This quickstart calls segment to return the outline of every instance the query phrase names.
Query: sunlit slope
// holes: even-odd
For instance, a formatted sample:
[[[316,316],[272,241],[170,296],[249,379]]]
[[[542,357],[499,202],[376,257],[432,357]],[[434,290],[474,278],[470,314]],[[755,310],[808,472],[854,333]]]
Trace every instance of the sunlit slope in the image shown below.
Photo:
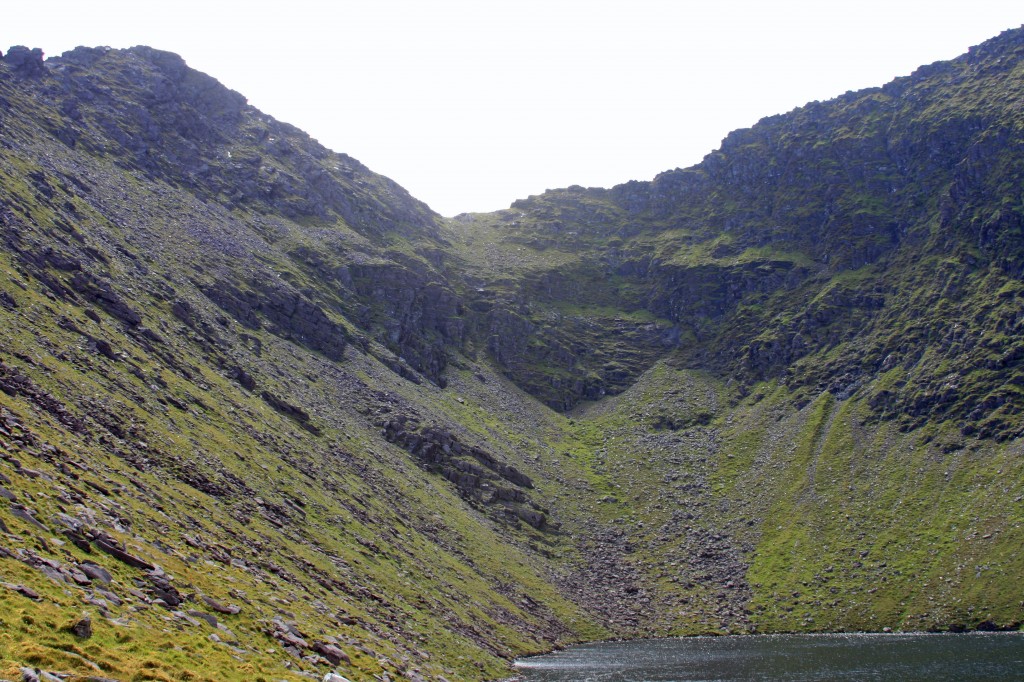
[[[27,50],[11,49],[0,62],[0,577],[0,677],[18,677],[21,666],[114,679],[301,679],[336,672],[350,679],[493,679],[506,675],[511,657],[585,639],[695,633],[1020,627],[1020,488],[1023,158],[1024,37],[1010,31],[955,60],[926,67],[882,87],[811,104],[731,134],[701,164],[610,189],[572,187],[517,201],[507,211],[442,219],[391,181],[247,105],[244,99],[164,51],[80,49],[46,62]]]
[[[408,233],[430,244],[435,217],[391,183],[249,108],[237,97],[161,52],[135,51],[82,53],[41,76],[6,68],[0,86],[5,102],[0,178],[3,189],[0,375],[4,487],[0,649],[8,677],[22,664],[127,679],[274,679],[335,669],[354,680],[383,674],[461,679],[502,675],[512,654],[549,649],[556,641],[608,634],[559,584],[565,541],[528,464],[507,442],[514,428],[500,418],[483,431],[455,392],[460,381],[480,384],[466,364],[437,386],[449,352],[436,353],[444,333],[425,328],[422,308],[407,320],[392,290],[429,284],[433,265],[392,245]],[[384,434],[384,424],[401,415],[448,434],[430,454]],[[65,629],[85,613],[94,633],[86,640]],[[435,285],[429,304],[444,311],[443,284]],[[230,179],[251,166],[256,187]],[[499,391],[502,384],[483,365],[475,370]],[[330,249],[330,265],[313,249]]]

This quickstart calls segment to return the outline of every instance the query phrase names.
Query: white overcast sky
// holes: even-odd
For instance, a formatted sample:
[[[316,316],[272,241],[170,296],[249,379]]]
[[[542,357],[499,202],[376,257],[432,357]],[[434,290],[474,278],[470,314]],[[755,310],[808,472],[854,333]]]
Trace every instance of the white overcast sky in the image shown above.
[[[0,51],[20,43],[55,56],[78,45],[122,47],[144,44],[181,54],[191,66],[212,75],[266,113],[304,129],[329,148],[349,154],[396,181],[444,215],[500,209],[521,197],[572,184],[605,187],[699,162],[731,130],[752,125],[760,118],[860,88],[880,85],[923,64],[954,57],[1003,30],[1024,24],[1024,2],[1003,0],[439,0],[232,1],[222,0],[51,0],[35,3],[22,0],[6,5],[0,24]]]

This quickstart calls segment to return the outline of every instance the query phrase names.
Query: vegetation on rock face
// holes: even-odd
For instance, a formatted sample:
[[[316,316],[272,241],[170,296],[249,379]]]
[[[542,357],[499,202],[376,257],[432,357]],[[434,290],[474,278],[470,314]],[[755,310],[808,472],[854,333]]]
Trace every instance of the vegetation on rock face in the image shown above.
[[[843,392],[835,382],[866,383],[887,362],[918,374],[914,386],[877,399],[879,417],[963,419],[986,436],[1016,436],[1012,420],[978,422],[978,402],[1018,403],[1004,389],[991,398],[1015,363],[1003,361],[981,388],[966,378],[993,361],[984,358],[1004,348],[984,350],[973,343],[1009,322],[1000,318],[1016,308],[1012,288],[1020,273],[1021,196],[1014,180],[1020,177],[1021,38],[1011,31],[952,62],[925,67],[885,86],[810,105],[733,133],[697,167],[667,172],[650,182],[631,182],[609,190],[574,187],[518,201],[508,211],[463,221],[456,231],[485,279],[517,283],[505,306],[528,306],[535,320],[549,315],[551,282],[572,281],[553,288],[571,302],[604,301],[627,313],[641,308],[663,322],[683,364],[710,368],[746,384],[773,377]],[[943,362],[919,363],[925,348],[951,361],[966,352],[957,390],[938,403],[933,396],[947,381]],[[501,362],[520,385],[551,404],[552,387],[512,362]],[[970,348],[950,348],[938,339],[953,319],[963,324]],[[590,396],[587,387],[560,387],[561,403],[569,405]],[[599,367],[587,365],[603,382],[621,390]],[[529,332],[547,346],[548,331],[537,325]],[[995,318],[979,319],[981,310],[991,310]],[[629,367],[632,379],[643,367]]]
[[[116,679],[296,679],[333,670],[352,679],[500,678],[512,656],[599,637],[703,633],[1019,627],[1023,503],[1020,313],[1024,291],[1023,32],[1012,30],[948,63],[935,64],[883,87],[804,107],[733,133],[698,166],[607,189],[566,188],[515,202],[507,211],[442,219],[389,180],[247,105],[245,99],[163,51],[80,48],[44,63],[40,53],[13,47],[0,63],[0,498],[0,676],[17,676],[22,666]]]

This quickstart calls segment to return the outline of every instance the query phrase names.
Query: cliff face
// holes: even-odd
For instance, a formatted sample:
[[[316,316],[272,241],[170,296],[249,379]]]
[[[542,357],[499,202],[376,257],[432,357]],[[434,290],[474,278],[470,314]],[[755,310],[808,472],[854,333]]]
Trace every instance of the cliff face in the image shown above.
[[[508,210],[443,219],[391,181],[247,105],[244,98],[164,51],[80,48],[44,62],[41,52],[14,47],[0,59],[0,240],[0,497],[0,631],[0,675],[16,675],[20,664],[128,679],[274,679],[337,671],[350,678],[499,678],[513,655],[596,637],[724,632],[1015,627],[1022,619],[1013,587],[1021,576],[1021,298],[1024,294],[1024,119],[1024,33],[1015,31],[882,87],[812,104],[731,134],[700,165],[608,189],[572,187],[517,201]]]
[[[1006,325],[998,317],[1013,314],[1013,304],[968,323],[960,318],[966,308],[988,308],[996,293],[1019,281],[1021,212],[1013,179],[1020,172],[1020,35],[1010,32],[953,61],[922,68],[883,87],[809,105],[731,134],[700,165],[606,190],[575,187],[517,201],[507,212],[470,218],[463,239],[470,245],[483,223],[519,267],[512,271],[513,292],[500,306],[533,323],[528,334],[548,349],[565,347],[541,320],[562,302],[611,306],[624,315],[641,309],[673,331],[668,337],[681,363],[709,368],[748,383],[785,376],[787,383],[829,387],[837,380],[863,382],[897,366],[913,372],[926,349],[950,360],[966,353],[962,376],[985,370],[987,349],[937,347],[924,339],[938,336],[954,319],[969,326],[972,339]],[[514,381],[555,407],[623,388],[616,363],[609,369],[578,354],[532,353],[539,365],[589,369],[589,381],[564,383],[530,371],[532,363],[507,352],[496,355]],[[974,412],[981,393],[998,390],[1015,365],[1003,363],[991,381],[947,395],[941,408],[933,399],[946,377],[934,361],[896,394],[884,399],[886,415],[939,409],[943,416],[960,419]],[[482,276],[500,282],[508,266],[484,267]],[[814,357],[828,352],[840,356],[821,372]],[[614,332],[608,342],[595,344],[616,354]],[[656,338],[627,346],[659,347]],[[1015,349],[1000,347],[1003,357],[1017,357]],[[937,311],[940,300],[960,309]],[[905,337],[911,325],[920,343]],[[629,367],[634,378],[644,365]]]

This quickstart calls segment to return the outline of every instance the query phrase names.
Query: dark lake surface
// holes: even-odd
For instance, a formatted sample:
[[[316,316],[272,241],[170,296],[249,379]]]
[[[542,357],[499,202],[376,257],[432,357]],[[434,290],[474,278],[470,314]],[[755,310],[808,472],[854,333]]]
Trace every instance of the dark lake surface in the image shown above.
[[[777,635],[686,638],[586,644],[550,654],[517,660],[518,678],[525,682],[632,682],[768,680],[801,681],[858,680],[934,681],[939,680],[1024,680],[1024,633]]]

